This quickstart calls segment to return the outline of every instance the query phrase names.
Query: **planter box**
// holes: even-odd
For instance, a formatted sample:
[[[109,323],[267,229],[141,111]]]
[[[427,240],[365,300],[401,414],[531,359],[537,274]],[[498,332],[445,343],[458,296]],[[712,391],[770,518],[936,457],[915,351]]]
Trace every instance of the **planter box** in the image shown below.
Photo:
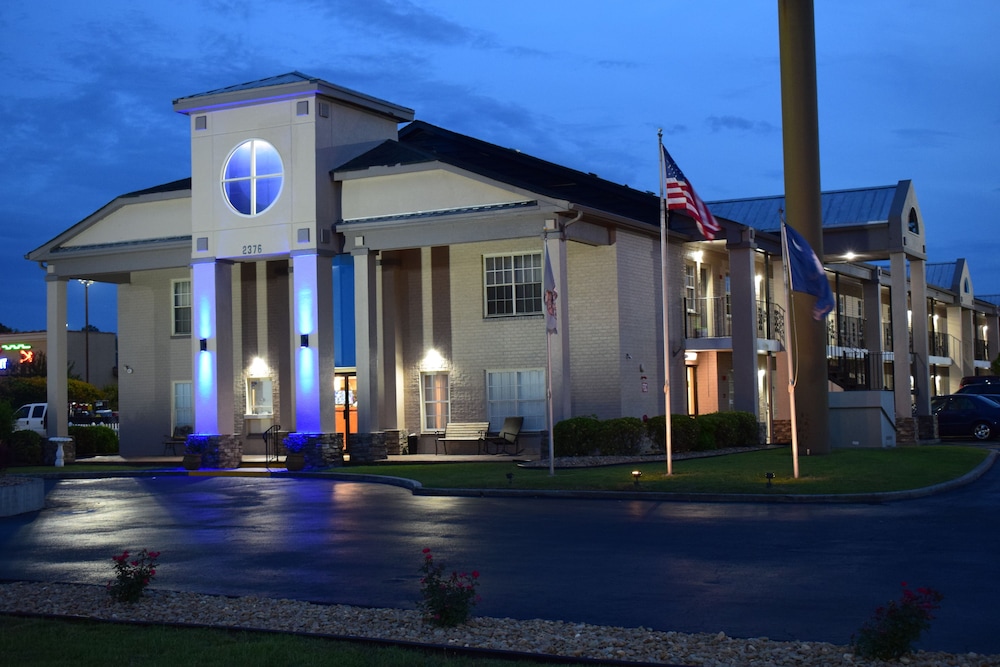
[[[44,507],[44,481],[40,478],[13,476],[5,476],[0,479],[0,516],[10,516],[39,510]]]

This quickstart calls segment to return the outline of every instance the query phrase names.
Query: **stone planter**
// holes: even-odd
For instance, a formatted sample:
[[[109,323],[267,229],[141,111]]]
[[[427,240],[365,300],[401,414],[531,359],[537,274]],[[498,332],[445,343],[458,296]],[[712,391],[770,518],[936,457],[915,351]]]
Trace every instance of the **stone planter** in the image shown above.
[[[203,455],[195,453],[193,454],[185,454],[182,461],[182,466],[188,470],[196,470],[200,469]]]
[[[286,450],[289,445],[303,456],[304,461],[303,470],[309,470],[343,465],[343,435],[338,433],[314,433],[294,432],[288,434],[283,441]],[[286,467],[291,470],[289,459],[296,452],[289,452],[286,456]]]

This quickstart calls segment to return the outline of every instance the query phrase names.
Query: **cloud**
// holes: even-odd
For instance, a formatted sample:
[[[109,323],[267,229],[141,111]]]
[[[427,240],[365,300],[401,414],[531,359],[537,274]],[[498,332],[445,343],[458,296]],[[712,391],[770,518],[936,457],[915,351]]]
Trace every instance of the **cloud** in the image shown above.
[[[313,0],[312,5],[331,19],[350,23],[382,38],[388,33],[410,41],[451,45],[466,45],[478,48],[496,48],[496,38],[488,32],[472,29],[422,7],[409,0],[365,0],[361,2],[354,0]]]
[[[899,139],[909,144],[915,144],[923,146],[942,146],[958,136],[957,133],[929,128],[904,128],[895,130],[892,133]]]
[[[743,117],[727,115],[725,116],[713,116],[707,117],[706,121],[711,131],[716,132],[731,130],[742,132],[751,132],[757,134],[772,134],[780,131],[781,129],[766,121],[754,121]]]

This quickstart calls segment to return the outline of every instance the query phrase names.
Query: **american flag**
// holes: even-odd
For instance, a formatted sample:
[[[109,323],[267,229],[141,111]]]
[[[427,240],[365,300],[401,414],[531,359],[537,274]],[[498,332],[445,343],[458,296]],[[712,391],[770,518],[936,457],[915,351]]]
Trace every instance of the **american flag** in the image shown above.
[[[707,240],[713,240],[721,227],[703,201],[699,198],[694,189],[671,157],[665,147],[661,145],[664,169],[664,176],[667,210],[677,209],[687,211],[696,223],[700,233]]]

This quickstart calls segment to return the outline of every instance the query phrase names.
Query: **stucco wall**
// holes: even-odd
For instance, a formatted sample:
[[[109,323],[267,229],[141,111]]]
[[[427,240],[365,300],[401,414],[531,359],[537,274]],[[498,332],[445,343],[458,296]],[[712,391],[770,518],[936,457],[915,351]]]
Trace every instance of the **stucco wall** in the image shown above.
[[[173,381],[192,381],[192,366],[191,336],[172,336],[172,279],[190,278],[190,269],[180,269],[134,273],[130,284],[120,286],[118,296],[119,356],[119,410],[122,417],[120,435],[120,451],[123,456],[158,455],[163,453],[162,439],[170,433]]]

